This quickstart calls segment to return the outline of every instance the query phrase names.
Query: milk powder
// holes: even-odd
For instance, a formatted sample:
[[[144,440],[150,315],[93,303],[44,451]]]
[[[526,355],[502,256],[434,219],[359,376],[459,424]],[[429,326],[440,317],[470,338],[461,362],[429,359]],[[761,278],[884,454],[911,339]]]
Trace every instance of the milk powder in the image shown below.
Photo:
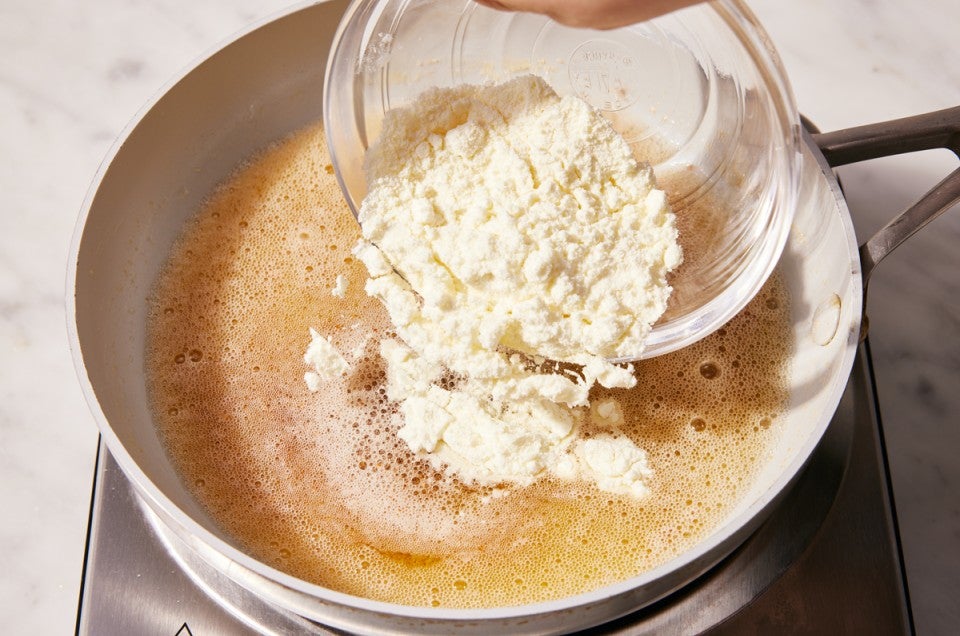
[[[427,91],[409,107],[388,112],[378,141],[369,149],[366,167],[370,190],[358,214],[364,239],[354,252],[368,267],[367,293],[379,298],[387,308],[400,340],[383,342],[381,352],[388,365],[389,396],[400,404],[406,423],[399,433],[411,448],[468,481],[528,483],[544,474],[591,479],[603,490],[641,495],[650,473],[644,452],[614,430],[602,438],[579,440],[578,433],[592,385],[629,388],[636,382],[630,365],[616,366],[604,359],[638,355],[651,326],[664,311],[671,290],[665,277],[682,260],[673,215],[648,166],[637,163],[626,143],[597,112],[577,97],[560,98],[542,79],[529,75],[495,86],[465,86]],[[454,374],[452,385],[440,386],[443,374]],[[569,365],[561,368],[534,355]]]

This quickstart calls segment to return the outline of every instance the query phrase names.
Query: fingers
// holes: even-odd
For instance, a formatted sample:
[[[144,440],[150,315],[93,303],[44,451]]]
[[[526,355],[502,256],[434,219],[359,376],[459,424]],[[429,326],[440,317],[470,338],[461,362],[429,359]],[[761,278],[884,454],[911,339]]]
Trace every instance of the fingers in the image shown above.
[[[506,10],[511,10],[509,7],[502,3],[495,0],[474,0],[479,4],[494,9],[508,11]]]
[[[573,27],[600,29],[611,29],[647,20],[680,8],[695,4],[700,0],[476,0],[479,4],[498,10],[531,12],[545,15],[562,24]]]

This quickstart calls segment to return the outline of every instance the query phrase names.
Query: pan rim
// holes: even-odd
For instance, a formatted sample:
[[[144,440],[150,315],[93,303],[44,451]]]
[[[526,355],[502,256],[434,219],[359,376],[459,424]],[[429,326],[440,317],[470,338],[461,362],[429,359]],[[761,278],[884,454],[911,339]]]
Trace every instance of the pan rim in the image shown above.
[[[379,614],[438,621],[461,621],[499,619],[516,619],[571,610],[612,600],[639,589],[685,567],[699,567],[699,571],[654,598],[645,599],[644,605],[670,593],[715,564],[720,558],[711,558],[708,563],[697,563],[726,544],[724,555],[742,542],[765,518],[764,511],[769,510],[797,476],[825,431],[842,393],[845,382],[835,383],[828,402],[832,407],[810,433],[804,446],[766,492],[769,496],[759,498],[734,517],[727,520],[696,545],[657,567],[625,580],[590,591],[550,601],[495,608],[470,609],[436,608],[404,605],[368,599],[340,592],[298,579],[257,560],[222,539],[175,504],[137,464],[112,427],[97,399],[96,392],[86,370],[76,317],[76,288],[80,252],[87,220],[96,202],[97,194],[113,163],[122,153],[125,142],[149,112],[153,110],[176,85],[209,58],[267,24],[325,2],[308,1],[299,3],[259,20],[219,43],[197,58],[159,89],[128,123],[101,163],[83,202],[71,240],[66,281],[67,330],[72,359],[84,397],[108,448],[120,467],[154,511],[169,524],[173,524],[211,549],[254,573],[298,595]],[[838,203],[838,212],[846,232],[848,247],[856,265],[851,272],[858,287],[860,282],[859,263],[851,218],[842,194],[824,159],[805,133],[803,141],[814,155]],[[330,616],[303,608],[302,599],[291,599],[272,593],[271,598],[281,605],[294,604],[297,612],[321,621],[331,621]],[[856,341],[847,344],[839,367],[842,379],[849,376],[856,350]],[[854,328],[859,327],[859,307],[852,307],[855,312]],[[856,295],[857,304],[863,302],[861,289]],[[624,613],[640,609],[636,606],[627,609]]]

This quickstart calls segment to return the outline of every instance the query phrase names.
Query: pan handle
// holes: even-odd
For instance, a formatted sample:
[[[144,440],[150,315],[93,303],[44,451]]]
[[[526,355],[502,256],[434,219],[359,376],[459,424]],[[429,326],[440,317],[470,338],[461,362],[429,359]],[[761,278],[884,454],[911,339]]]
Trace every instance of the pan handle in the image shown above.
[[[960,106],[930,113],[826,133],[813,134],[812,138],[832,167],[887,156],[931,149],[947,148],[960,158]],[[960,201],[960,168],[956,168],[915,203],[896,217],[860,246],[859,251],[861,262],[865,311],[867,286],[871,275],[877,264],[904,241],[931,221]],[[860,338],[866,335],[868,320],[864,314]]]

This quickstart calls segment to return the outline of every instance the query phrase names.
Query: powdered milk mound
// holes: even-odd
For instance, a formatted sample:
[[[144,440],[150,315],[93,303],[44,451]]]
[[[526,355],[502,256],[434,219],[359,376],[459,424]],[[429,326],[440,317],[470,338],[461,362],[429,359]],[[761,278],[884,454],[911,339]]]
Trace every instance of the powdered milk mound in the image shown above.
[[[382,350],[388,365],[389,397],[400,404],[406,424],[400,433],[411,449],[425,455],[436,468],[452,470],[464,480],[491,485],[506,481],[525,484],[545,475],[593,479],[605,491],[644,495],[650,472],[644,451],[614,429],[604,439],[580,440],[580,412],[595,381],[608,388],[633,386],[632,368],[610,365],[603,358],[639,355],[651,326],[665,310],[670,291],[666,276],[681,261],[673,215],[648,166],[638,164],[626,143],[599,114],[577,97],[560,98],[541,78],[525,76],[497,85],[428,90],[409,106],[388,112],[378,139],[368,151],[366,165],[369,190],[358,215],[365,239],[355,251],[371,273],[365,289],[383,302],[402,341]],[[546,371],[507,351],[515,350],[582,365],[582,370]],[[461,376],[454,389],[436,386],[444,372]]]
[[[638,163],[627,144],[601,115],[575,96],[561,98],[540,78],[527,75],[496,86],[465,86],[427,91],[409,106],[387,112],[379,138],[368,151],[366,165],[369,190],[359,213],[364,237],[404,279],[391,279],[389,290],[378,284],[375,291],[387,299],[412,287],[420,297],[416,307],[404,306],[394,318],[406,341],[418,351],[454,370],[477,376],[476,349],[491,350],[501,346],[562,361],[585,363],[586,355],[613,358],[639,355],[651,325],[664,311],[670,291],[666,276],[682,260],[673,216],[649,166]],[[457,368],[464,358],[471,368]]]
[[[635,389],[592,389],[589,408],[580,408],[580,438],[604,440],[614,429],[644,451],[655,470],[646,498],[602,492],[591,480],[541,479],[528,487],[468,485],[418,457],[397,434],[405,422],[388,394],[387,370],[380,352],[383,343],[397,338],[381,304],[364,293],[365,269],[350,252],[360,234],[332,173],[321,128],[315,125],[251,160],[211,197],[176,245],[151,297],[148,337],[148,386],[155,423],[184,482],[232,541],[260,561],[292,575],[344,593],[401,604],[452,607],[507,606],[559,598],[627,579],[673,558],[708,535],[745,492],[781,426],[787,382],[784,363],[792,348],[787,302],[775,277],[742,314],[721,331],[681,352],[637,363]],[[323,383],[316,394],[305,389],[302,355],[311,326],[339,352],[349,370]],[[330,293],[340,274],[347,280],[343,299]],[[440,388],[455,389],[458,377],[441,377]]]

